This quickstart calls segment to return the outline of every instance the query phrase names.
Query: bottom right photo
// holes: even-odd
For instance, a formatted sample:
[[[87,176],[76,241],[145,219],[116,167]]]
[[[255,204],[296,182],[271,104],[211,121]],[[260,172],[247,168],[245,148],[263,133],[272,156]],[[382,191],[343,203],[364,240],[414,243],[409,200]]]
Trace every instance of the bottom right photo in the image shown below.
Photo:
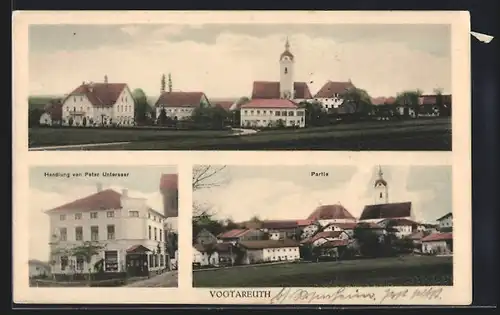
[[[323,287],[404,286],[453,286],[453,242],[452,165],[373,165],[285,165],[194,165],[192,177],[193,201],[193,242],[192,247],[193,287]]]

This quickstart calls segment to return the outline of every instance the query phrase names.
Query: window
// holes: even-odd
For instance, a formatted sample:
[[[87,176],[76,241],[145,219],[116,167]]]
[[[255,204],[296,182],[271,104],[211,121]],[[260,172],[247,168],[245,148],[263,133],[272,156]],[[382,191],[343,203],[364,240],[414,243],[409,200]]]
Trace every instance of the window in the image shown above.
[[[156,242],[157,238],[157,229],[155,226],[154,231],[154,239]]]
[[[304,111],[298,111],[297,114],[297,116],[304,116]]]
[[[67,239],[67,228],[60,228],[60,240],[62,241],[66,241]]]
[[[115,226],[113,225],[108,225],[107,228],[107,239],[110,240],[114,240],[115,238]]]
[[[250,114],[253,115],[254,111],[252,110],[251,109]]]
[[[243,111],[245,115],[247,114],[247,110],[245,110]]]
[[[157,217],[155,216],[153,216],[153,221],[156,221],[157,219]]]
[[[129,216],[132,217],[139,217],[139,212],[137,211],[129,211]]]
[[[160,255],[160,266],[163,267],[164,265],[164,255],[160,254],[159,257]]]
[[[105,251],[104,260],[105,266],[105,271],[118,271],[118,252],[116,251]]]
[[[99,227],[97,226],[91,226],[91,241],[98,241],[99,239]]]
[[[151,253],[149,256],[149,267],[152,268],[154,263],[153,260],[153,256]]]
[[[275,114],[275,116],[280,116],[281,113],[278,111],[276,111]]]
[[[263,114],[266,115],[266,110],[265,111],[264,109]]]
[[[258,116],[260,114],[260,110],[257,110],[256,113]]]
[[[380,192],[379,197],[380,198],[382,198],[383,194],[382,196],[382,192]]]
[[[151,219],[151,213],[148,213],[148,219]]]
[[[148,226],[148,232],[149,238],[151,241],[152,237],[152,231],[151,226]]]
[[[110,218],[114,217],[114,213],[115,215],[114,211],[108,211],[107,213],[107,217]]]
[[[286,111],[282,111],[281,116],[287,116],[287,112]]]
[[[60,220],[62,221],[66,220],[66,215],[65,214],[61,214],[60,216]]]
[[[293,111],[289,111],[288,114],[288,116],[294,116],[294,112]]]
[[[287,67],[285,67],[284,72],[286,75],[288,72]]]
[[[68,265],[68,257],[66,256],[62,256],[60,259],[61,270],[64,271]]]
[[[84,268],[84,258],[82,256],[78,256],[76,259],[76,269],[80,271],[82,271]]]
[[[270,110],[269,113],[271,116],[273,113],[273,111]]]
[[[163,236],[163,230],[161,229],[159,229],[159,241],[162,242],[162,237],[163,239],[162,234]]]
[[[82,218],[82,214],[80,213],[76,213],[75,216],[75,220],[81,220]]]
[[[90,214],[90,218],[93,219],[97,219],[98,217],[98,212],[91,212]]]
[[[81,227],[76,227],[75,230],[75,240],[78,241],[83,241],[83,228]]]

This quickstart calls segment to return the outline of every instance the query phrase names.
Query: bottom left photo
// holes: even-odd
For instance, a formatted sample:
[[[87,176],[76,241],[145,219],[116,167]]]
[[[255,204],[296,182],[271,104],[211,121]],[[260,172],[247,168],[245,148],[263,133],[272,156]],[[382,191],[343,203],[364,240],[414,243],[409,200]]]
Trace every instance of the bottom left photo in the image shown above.
[[[26,262],[29,266],[29,280],[32,287],[178,287],[178,171],[176,166],[103,166],[38,166],[30,168],[29,199],[29,258]]]

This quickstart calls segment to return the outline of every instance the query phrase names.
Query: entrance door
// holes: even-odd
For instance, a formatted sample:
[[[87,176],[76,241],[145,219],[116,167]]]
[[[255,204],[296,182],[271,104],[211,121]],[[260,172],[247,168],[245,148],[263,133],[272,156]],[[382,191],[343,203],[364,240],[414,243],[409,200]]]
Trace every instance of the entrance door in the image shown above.
[[[145,254],[127,254],[126,256],[127,274],[131,277],[136,277],[147,276],[148,274],[148,269],[147,254],[143,253]]]

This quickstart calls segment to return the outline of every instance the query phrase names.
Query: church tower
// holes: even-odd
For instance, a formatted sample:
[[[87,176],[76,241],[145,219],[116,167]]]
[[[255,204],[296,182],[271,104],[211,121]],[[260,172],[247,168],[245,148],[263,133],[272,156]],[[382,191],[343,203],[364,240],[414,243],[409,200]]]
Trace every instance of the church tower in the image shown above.
[[[287,37],[285,46],[285,50],[280,56],[280,97],[286,99],[294,99],[295,95],[294,94],[294,82],[293,78],[294,68],[294,57],[290,50],[290,45]]]
[[[383,173],[381,168],[379,165],[378,177],[375,181],[374,184],[375,204],[386,204],[389,202],[388,197],[388,185],[386,181],[385,181],[383,177]]]

